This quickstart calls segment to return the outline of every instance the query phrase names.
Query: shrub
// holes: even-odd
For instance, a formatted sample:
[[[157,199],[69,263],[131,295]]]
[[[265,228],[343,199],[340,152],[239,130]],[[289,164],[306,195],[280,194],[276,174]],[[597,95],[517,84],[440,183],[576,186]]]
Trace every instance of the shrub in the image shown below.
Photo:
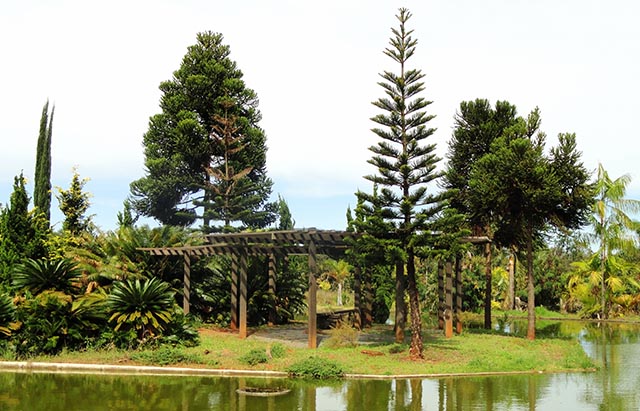
[[[339,322],[334,328],[329,331],[330,336],[324,343],[324,345],[330,348],[350,347],[354,347],[358,345],[358,340],[359,332],[348,324],[344,322]]]
[[[288,367],[287,371],[291,376],[296,377],[323,379],[340,378],[344,375],[344,371],[338,363],[334,361],[318,357],[313,356],[295,363]]]
[[[280,343],[274,343],[270,348],[270,353],[272,358],[281,358],[285,357],[286,353],[286,349],[284,345]]]
[[[134,353],[131,355],[131,359],[144,364],[164,366],[181,363],[194,363],[199,364],[203,362],[199,355],[186,353],[177,347],[169,347],[165,346],[154,350],[147,350]]]
[[[248,365],[253,366],[260,363],[267,363],[268,359],[266,351],[263,349],[253,349],[239,358],[239,361]]]

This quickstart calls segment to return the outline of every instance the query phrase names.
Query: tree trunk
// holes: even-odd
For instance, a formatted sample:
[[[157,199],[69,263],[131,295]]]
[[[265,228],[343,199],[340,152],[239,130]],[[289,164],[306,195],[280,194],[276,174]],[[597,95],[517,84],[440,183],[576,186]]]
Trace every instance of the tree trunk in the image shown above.
[[[486,242],[485,247],[485,279],[486,283],[485,298],[484,323],[484,329],[491,329],[491,313],[492,291],[492,256],[491,243]]]
[[[508,282],[507,297],[505,303],[505,307],[507,310],[511,310],[515,309],[515,267],[516,261],[515,252],[512,252],[509,257],[508,268]]]
[[[338,285],[338,288],[337,293],[338,291],[337,300],[337,306],[341,306],[343,305],[342,294],[342,283],[340,282],[336,285]]]
[[[405,285],[404,266],[402,262],[396,262],[396,283],[395,306],[395,319],[394,326],[395,342],[399,344],[404,343],[404,331],[406,323]]]
[[[532,228],[529,228],[527,242],[527,270],[528,292],[528,299],[527,303],[528,311],[528,316],[527,339],[531,340],[535,340],[535,292],[533,270],[533,239]]]
[[[413,249],[409,248],[407,251],[407,285],[409,297],[411,322],[411,334],[410,357],[413,359],[423,359],[423,343],[421,331],[421,316],[418,291],[415,273],[414,256]]]

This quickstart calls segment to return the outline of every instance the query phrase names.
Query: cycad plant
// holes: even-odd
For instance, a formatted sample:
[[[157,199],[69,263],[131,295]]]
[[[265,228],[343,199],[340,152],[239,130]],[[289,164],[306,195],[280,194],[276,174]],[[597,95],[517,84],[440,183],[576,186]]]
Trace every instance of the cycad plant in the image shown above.
[[[174,296],[175,292],[171,289],[169,284],[155,277],[144,281],[137,279],[114,283],[110,294],[107,299],[107,305],[110,315],[109,322],[116,324],[114,330],[127,329],[135,329],[139,339],[141,339],[161,333],[169,323],[173,316],[175,303]]]
[[[8,336],[12,333],[9,324],[14,320],[15,314],[15,308],[10,297],[4,294],[0,294],[0,337],[4,336]]]
[[[64,258],[56,260],[42,259],[37,260],[31,259],[26,259],[22,264],[18,264],[14,269],[13,274],[13,286],[18,290],[29,290],[32,294],[36,295],[46,290],[53,290],[62,292],[71,295],[77,290],[78,281],[82,273],[73,260]]]

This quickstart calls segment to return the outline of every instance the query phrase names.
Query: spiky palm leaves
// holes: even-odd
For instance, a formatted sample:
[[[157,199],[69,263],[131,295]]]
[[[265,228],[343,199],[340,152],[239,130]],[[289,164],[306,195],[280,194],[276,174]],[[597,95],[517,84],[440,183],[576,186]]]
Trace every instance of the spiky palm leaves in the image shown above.
[[[12,333],[8,325],[14,320],[15,312],[15,307],[12,302],[11,298],[8,295],[0,294],[0,335],[8,336]]]
[[[64,293],[71,294],[77,289],[77,282],[81,275],[81,272],[74,261],[69,259],[52,260],[44,259],[35,260],[33,259],[26,259],[23,263],[16,266],[13,273],[13,286],[19,290],[28,290],[34,294],[38,294],[46,290],[53,290],[60,291]]]
[[[111,315],[108,322],[116,322],[115,331],[123,329],[135,329],[140,339],[162,332],[172,319],[175,305],[174,294],[169,284],[157,278],[152,278],[146,281],[134,280],[129,280],[114,283],[110,294],[107,299],[107,306]]]

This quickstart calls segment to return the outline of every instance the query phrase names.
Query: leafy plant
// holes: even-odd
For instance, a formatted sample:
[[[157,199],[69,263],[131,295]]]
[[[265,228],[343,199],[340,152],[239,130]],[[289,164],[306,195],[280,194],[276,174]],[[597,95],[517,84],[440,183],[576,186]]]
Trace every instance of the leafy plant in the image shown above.
[[[10,297],[4,294],[0,294],[0,337],[3,335],[8,336],[11,334],[11,330],[8,325],[14,320],[15,316],[15,308]]]
[[[325,379],[340,378],[344,375],[344,371],[340,365],[336,362],[331,360],[313,356],[297,362],[288,367],[287,371],[291,376],[296,377],[319,379]]]
[[[145,281],[135,280],[114,283],[112,290],[107,299],[107,306],[111,315],[108,321],[117,323],[114,330],[118,331],[121,327],[136,329],[139,339],[157,334],[163,331],[172,318],[175,301],[173,292],[168,284],[155,277]]]
[[[199,355],[196,354],[186,353],[181,349],[176,347],[165,346],[154,350],[147,350],[133,353],[130,359],[144,364],[164,366],[169,365],[183,363],[201,364],[203,362]]]
[[[350,347],[354,347],[358,345],[358,340],[359,332],[348,324],[346,322],[340,321],[336,326],[329,331],[330,336],[324,343],[324,345],[331,348]]]
[[[265,363],[268,362],[267,352],[263,349],[254,349],[239,357],[239,362],[240,361],[251,366],[261,363]]]
[[[275,343],[270,347],[269,352],[272,358],[281,358],[285,357],[286,353],[286,348],[283,344],[279,343]]]
[[[37,260],[31,259],[26,259],[23,263],[16,266],[13,273],[13,286],[19,290],[28,290],[36,295],[46,290],[53,290],[60,291],[64,293],[71,294],[77,289],[76,283],[81,276],[81,272],[73,260],[64,258],[57,260],[41,259]]]

